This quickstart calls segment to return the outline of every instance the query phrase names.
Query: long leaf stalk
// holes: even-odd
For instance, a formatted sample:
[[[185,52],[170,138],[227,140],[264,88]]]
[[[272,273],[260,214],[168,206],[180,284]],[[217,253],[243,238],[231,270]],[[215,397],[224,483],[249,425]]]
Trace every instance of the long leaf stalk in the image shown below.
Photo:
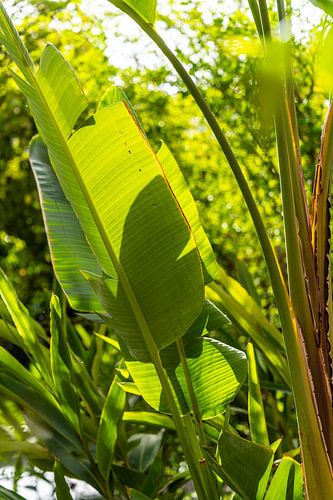
[[[287,107],[283,115],[285,121],[285,125],[288,130],[288,137],[294,139],[288,143],[292,163],[290,168],[291,173],[295,200],[295,208],[299,229],[300,243],[302,251],[304,268],[306,275],[306,282],[310,298],[315,330],[319,329],[319,305],[318,284],[315,270],[314,259],[314,253],[311,240],[311,229],[310,218],[306,196],[305,186],[300,151],[300,144],[295,101],[294,85],[292,73],[292,66],[290,54],[291,35],[290,20],[287,16],[285,7],[284,0],[277,0],[280,34],[283,44],[283,65],[282,72],[284,76],[284,82]]]
[[[179,358],[180,359],[191,403],[191,407],[195,422],[201,449],[203,453],[201,464],[204,478],[207,485],[207,490],[211,498],[213,499],[217,497],[216,485],[215,484],[211,472],[208,467],[207,457],[205,455],[205,450],[207,447],[207,443],[199,407],[193,386],[185,352],[183,341],[181,339],[176,342]]]
[[[287,74],[284,72],[284,86],[279,84],[280,74],[277,78],[278,95],[275,116],[277,143],[280,167],[281,188],[284,218],[289,285],[291,298],[297,320],[300,326],[298,333],[300,342],[304,342],[304,356],[305,366],[304,381],[310,389],[308,396],[308,404],[313,405],[315,425],[320,437],[319,444],[314,442],[312,446],[322,446],[321,452],[324,469],[326,465],[326,485],[322,493],[323,498],[329,498],[333,489],[332,462],[332,451],[330,447],[333,418],[331,403],[331,392],[320,353],[317,346],[318,324],[320,306],[318,302],[317,279],[314,264],[313,251],[310,242],[310,225],[298,147],[298,136],[296,114],[293,93],[293,86],[290,68],[287,64]],[[299,405],[295,387],[297,380],[292,374],[295,400],[298,411],[298,417],[306,480],[307,492],[310,498],[322,498],[318,491],[318,483],[320,479],[315,477],[319,466],[306,457],[311,454],[311,449],[306,449],[311,431],[309,423],[301,418],[302,409]],[[278,0],[278,7],[280,22],[285,18],[285,12],[283,0]],[[265,15],[261,2],[259,9],[261,16]]]
[[[189,439],[189,435],[185,428],[183,420],[181,416],[174,398],[169,380],[161,361],[159,353],[156,349],[155,354],[151,353],[152,359],[166,397],[168,404],[184,453],[192,478],[199,499],[206,500],[210,500],[209,491],[206,490],[199,461],[195,457],[191,443]]]
[[[330,499],[333,494],[332,468],[318,415],[318,411],[311,374],[307,361],[307,354],[303,338],[285,284],[280,268],[256,204],[239,164],[213,113],[192,79],[182,64],[151,25],[143,20],[134,10],[121,0],[108,0],[130,16],[156,44],[171,63],[182,79],[201,110],[212,130],[234,174],[247,205],[259,238],[271,280],[275,299],[279,311],[281,324],[284,336],[292,383],[299,426],[308,495],[313,499]],[[253,8],[256,22],[260,36],[270,33],[269,21],[266,1],[260,0],[256,8],[254,0],[249,3]],[[290,190],[291,179],[289,176],[288,185],[289,195],[294,194]],[[282,143],[286,152],[285,138]],[[294,200],[291,209],[295,211]],[[298,253],[300,251],[299,244],[297,240]],[[261,23],[259,23],[258,12],[260,17]],[[304,302],[305,309],[307,309],[306,302]],[[302,279],[304,281],[304,273]]]
[[[323,129],[320,153],[315,175],[313,201],[312,226],[312,242],[316,257],[316,265],[318,276],[318,285],[320,297],[320,302],[328,309],[322,312],[322,326],[323,332],[319,339],[321,346],[327,349],[327,340],[326,335],[328,335],[328,339],[331,346],[331,358],[333,354],[333,328],[332,305],[331,267],[329,258],[330,246],[330,210],[331,198],[330,194],[331,172],[333,161],[333,105],[331,100]],[[327,358],[325,363],[330,363]],[[328,286],[328,293],[325,293]]]

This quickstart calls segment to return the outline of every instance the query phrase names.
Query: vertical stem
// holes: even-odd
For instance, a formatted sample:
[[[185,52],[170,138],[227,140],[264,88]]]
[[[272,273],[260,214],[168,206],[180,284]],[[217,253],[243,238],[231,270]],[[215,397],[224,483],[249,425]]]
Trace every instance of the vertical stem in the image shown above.
[[[195,459],[190,442],[174,397],[168,377],[165,371],[160,358],[159,352],[157,350],[152,358],[163,389],[165,393],[166,399],[173,419],[176,427],[177,431],[193,481],[199,500],[214,500],[205,489],[202,480],[202,474],[199,462]]]
[[[207,446],[207,442],[203,427],[200,411],[195,393],[192,382],[183,342],[182,339],[176,341],[178,352],[190,397],[191,405],[195,421],[202,453],[205,456],[205,447]],[[217,494],[216,487],[214,483],[213,478],[208,467],[207,459],[204,457],[205,459],[202,465],[203,476],[205,481],[211,498],[216,498]]]

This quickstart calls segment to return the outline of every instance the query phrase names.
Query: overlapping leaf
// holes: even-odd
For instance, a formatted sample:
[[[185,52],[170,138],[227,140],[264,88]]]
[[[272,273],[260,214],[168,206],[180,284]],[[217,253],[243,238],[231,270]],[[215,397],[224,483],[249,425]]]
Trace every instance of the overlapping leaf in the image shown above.
[[[39,190],[39,194],[54,270],[58,280],[62,287],[72,307],[79,311],[92,311],[103,312],[103,309],[92,289],[80,272],[80,268],[100,275],[101,270],[91,249],[88,244],[78,220],[71,206],[63,192],[49,160],[46,147],[40,138],[34,137],[30,147],[30,160]]]
[[[200,336],[204,327],[209,325],[200,325],[200,321],[196,321],[194,325],[182,339],[188,367],[201,416],[207,419],[223,412],[226,405],[232,401],[246,377],[246,358],[244,353],[213,339]],[[168,408],[162,388],[154,367],[152,363],[142,363],[128,358],[126,364],[136,386],[147,403],[157,410],[168,413]],[[191,401],[186,380],[180,360],[177,345],[173,344],[161,351],[161,357],[162,363],[167,372],[182,413],[186,414],[191,407]],[[211,323],[211,328],[216,328],[217,321]],[[225,325],[225,317],[221,316],[222,325]],[[211,390],[213,384],[215,391]]]

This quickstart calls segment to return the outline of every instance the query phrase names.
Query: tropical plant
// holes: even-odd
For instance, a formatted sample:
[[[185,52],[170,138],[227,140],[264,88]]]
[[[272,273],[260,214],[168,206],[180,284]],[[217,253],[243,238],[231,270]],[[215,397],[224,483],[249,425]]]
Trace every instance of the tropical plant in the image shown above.
[[[134,19],[137,23],[159,47],[173,65],[187,86],[207,120],[232,169],[246,202],[258,235],[270,276],[283,331],[299,425],[307,492],[311,498],[323,498],[331,496],[333,487],[332,466],[332,360],[331,356],[332,332],[330,321],[332,304],[330,264],[330,216],[329,212],[331,155],[331,109],[330,105],[323,132],[319,160],[317,167],[311,220],[309,215],[301,163],[292,71],[289,49],[290,41],[289,23],[283,0],[277,0],[280,35],[280,39],[275,40],[272,35],[269,14],[266,2],[248,1],[262,45],[267,75],[267,88],[272,101],[272,112],[275,124],[280,171],[280,177],[288,270],[288,290],[255,202],[239,164],[219,124],[188,73],[179,60],[153,28],[156,14],[156,1],[146,2],[145,7],[139,2],[127,0],[109,0]],[[328,2],[316,2],[327,9]],[[319,484],[324,485],[322,491],[317,490]]]
[[[270,483],[274,454],[280,442],[269,443],[253,345],[248,344],[248,409],[252,441],[241,438],[229,423],[229,412],[224,420],[219,417],[235,396],[247,374],[244,352],[206,336],[208,331],[226,327],[227,319],[208,299],[215,300],[237,328],[251,336],[263,353],[277,382],[293,391],[297,411],[306,489],[309,498],[332,498],[332,461],[331,357],[326,335],[330,330],[330,267],[327,259],[329,244],[329,191],[331,110],[326,121],[317,171],[312,223],[310,224],[301,169],[288,42],[272,41],[266,2],[249,2],[262,44],[267,78],[273,88],[272,109],[276,126],[283,205],[288,269],[288,290],[257,207],[242,171],[215,117],[183,66],[153,28],[157,2],[113,1],[115,5],[131,16],[153,39],[175,67],[202,110],[237,179],[255,225],[269,271],[285,339],[263,316],[245,270],[240,270],[253,298],[217,265],[190,194],[175,160],[164,143],[155,155],[133,109],[124,94],[114,87],[104,95],[95,114],[78,128],[77,121],[87,104],[72,70],[52,45],[45,48],[37,71],[1,3],[0,38],[21,73],[12,75],[28,100],[40,137],[33,139],[30,156],[39,191],[56,276],[74,310],[89,312],[88,317],[110,327],[119,340],[100,334],[102,340],[120,349],[125,365],[120,365],[104,403],[93,416],[87,394],[82,392],[76,366],[89,357],[67,329],[66,316],[56,297],[51,300],[51,364],[47,350],[37,342],[38,335],[47,340],[29,318],[3,275],[0,290],[4,303],[4,333],[31,356],[37,372],[32,375],[3,351],[0,360],[0,388],[9,400],[28,410],[26,419],[32,432],[48,449],[49,463],[56,459],[55,472],[59,499],[69,495],[63,474],[84,478],[108,499],[131,486],[153,496],[159,492],[146,490],[139,481],[125,482],[112,459],[117,435],[117,425],[125,408],[124,390],[138,394],[157,412],[171,413],[170,427],[175,427],[199,498],[219,498],[223,481],[243,498],[302,498],[302,477],[300,464],[284,456]],[[287,23],[282,1],[278,2],[281,30]],[[167,426],[165,416],[153,412],[153,420]],[[73,452],[79,459],[68,458],[69,443],[78,446]],[[207,418],[221,435],[217,438],[205,422]],[[156,449],[160,438],[156,434],[149,449]],[[89,397],[99,392],[87,382]],[[23,396],[30,385],[36,390],[28,398]],[[88,423],[87,415],[94,418],[95,432]],[[213,380],[224,380],[211,391]],[[31,400],[43,401],[43,405],[31,406]],[[52,398],[53,411],[44,412]],[[42,377],[47,388],[43,391],[38,378]]]

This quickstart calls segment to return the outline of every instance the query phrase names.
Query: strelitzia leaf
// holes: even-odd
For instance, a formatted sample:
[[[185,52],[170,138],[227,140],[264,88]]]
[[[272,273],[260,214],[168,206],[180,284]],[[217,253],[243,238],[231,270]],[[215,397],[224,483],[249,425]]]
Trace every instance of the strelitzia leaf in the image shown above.
[[[303,487],[304,489],[303,480],[302,466],[290,457],[283,457],[274,475],[265,497],[265,500],[279,500],[286,499],[301,500],[304,498]]]
[[[205,281],[206,284],[218,276],[218,266],[212,248],[201,224],[198,211],[194,200],[176,160],[169,149],[164,142],[162,142],[157,157],[162,167],[170,187],[190,226],[198,248],[203,265]],[[114,104],[122,100],[126,102],[139,125],[140,122],[135,111],[123,90],[117,87],[113,86],[104,94],[99,104],[99,109],[108,105]],[[143,127],[140,125],[143,132]]]
[[[220,471],[221,476],[230,487],[243,498],[247,500],[256,500],[258,491],[262,477],[266,475],[266,471],[269,466],[271,467],[273,452],[270,448],[255,444],[229,432],[224,432],[219,442],[219,449],[221,461]]]
[[[0,6],[0,19],[1,23],[0,38],[0,42],[6,46],[8,51],[22,73],[26,78],[30,78],[30,75],[35,73],[34,64],[30,56],[19,35],[15,30],[13,32],[11,21],[1,1]]]
[[[190,338],[184,344],[186,358],[201,416],[205,418],[210,418],[223,412],[227,404],[233,400],[246,377],[246,358],[244,353],[215,340],[204,337],[205,338]],[[162,412],[168,413],[168,406],[153,364],[127,360],[126,364],[136,385],[145,401],[155,409]],[[161,351],[162,363],[168,374],[181,409],[182,413],[187,413],[191,407],[191,400],[189,395],[185,376],[180,361],[177,346],[173,345]],[[214,391],[212,391],[212,384],[214,384]]]
[[[58,500],[73,500],[70,491],[69,487],[65,479],[63,470],[61,465],[59,462],[55,462],[54,469],[54,474],[56,489],[56,495]]]
[[[91,121],[69,138],[70,128],[85,105],[76,79],[58,52],[51,46],[47,46],[43,53],[38,73],[27,82],[15,76],[18,84],[27,97],[42,139],[48,148],[49,156],[66,197],[70,201],[88,241],[103,271],[108,277],[97,276],[96,280],[103,279],[108,289],[112,326],[125,340],[133,355],[144,361],[150,358],[149,349],[161,349],[182,336],[201,311],[204,291],[200,258],[190,228],[171,191],[158,161],[127,108],[123,102],[102,109],[95,114]],[[156,246],[163,249],[162,253],[157,252]],[[74,106],[75,111],[66,111]]]
[[[65,293],[71,306],[78,311],[95,311],[100,312],[104,311],[92,289],[79,271],[82,269],[99,274],[101,270],[91,249],[88,244],[78,220],[70,204],[64,194],[49,159],[46,146],[38,136],[32,140],[30,147],[30,162],[37,183],[42,210],[55,274]]]
[[[248,364],[248,409],[249,419],[252,441],[255,443],[268,446],[269,444],[264,408],[262,399],[259,379],[257,369],[254,349],[253,344],[249,341],[247,350]]]
[[[162,144],[157,154],[157,157],[161,164],[173,192],[190,226],[196,242],[202,262],[204,271],[205,285],[218,277],[218,266],[212,248],[205,232],[201,224],[198,211],[194,200],[176,160],[169,149],[166,144],[162,142]]]
[[[58,297],[53,295],[51,299],[51,365],[54,384],[63,411],[72,423],[77,433],[80,433],[80,409],[78,396],[75,381],[73,377],[73,370],[67,342],[67,338],[62,321],[62,312]]]
[[[96,450],[96,457],[99,468],[105,480],[107,481],[110,473],[115,444],[117,437],[118,424],[122,417],[126,401],[126,393],[118,386],[118,377],[116,376],[112,383],[105,401],[101,416],[97,435]]]
[[[51,384],[51,377],[49,361],[49,354],[47,350],[41,343],[35,328],[35,324],[31,319],[28,311],[19,300],[12,285],[1,268],[0,269],[0,296],[4,302],[19,335],[16,338],[25,351],[31,356],[42,374],[45,380]]]
[[[119,102],[124,101],[127,105],[139,126],[140,126],[142,133],[145,135],[144,129],[136,112],[123,89],[117,86],[113,85],[104,93],[99,101],[98,105],[97,110],[98,111],[104,107],[110,106]]]

